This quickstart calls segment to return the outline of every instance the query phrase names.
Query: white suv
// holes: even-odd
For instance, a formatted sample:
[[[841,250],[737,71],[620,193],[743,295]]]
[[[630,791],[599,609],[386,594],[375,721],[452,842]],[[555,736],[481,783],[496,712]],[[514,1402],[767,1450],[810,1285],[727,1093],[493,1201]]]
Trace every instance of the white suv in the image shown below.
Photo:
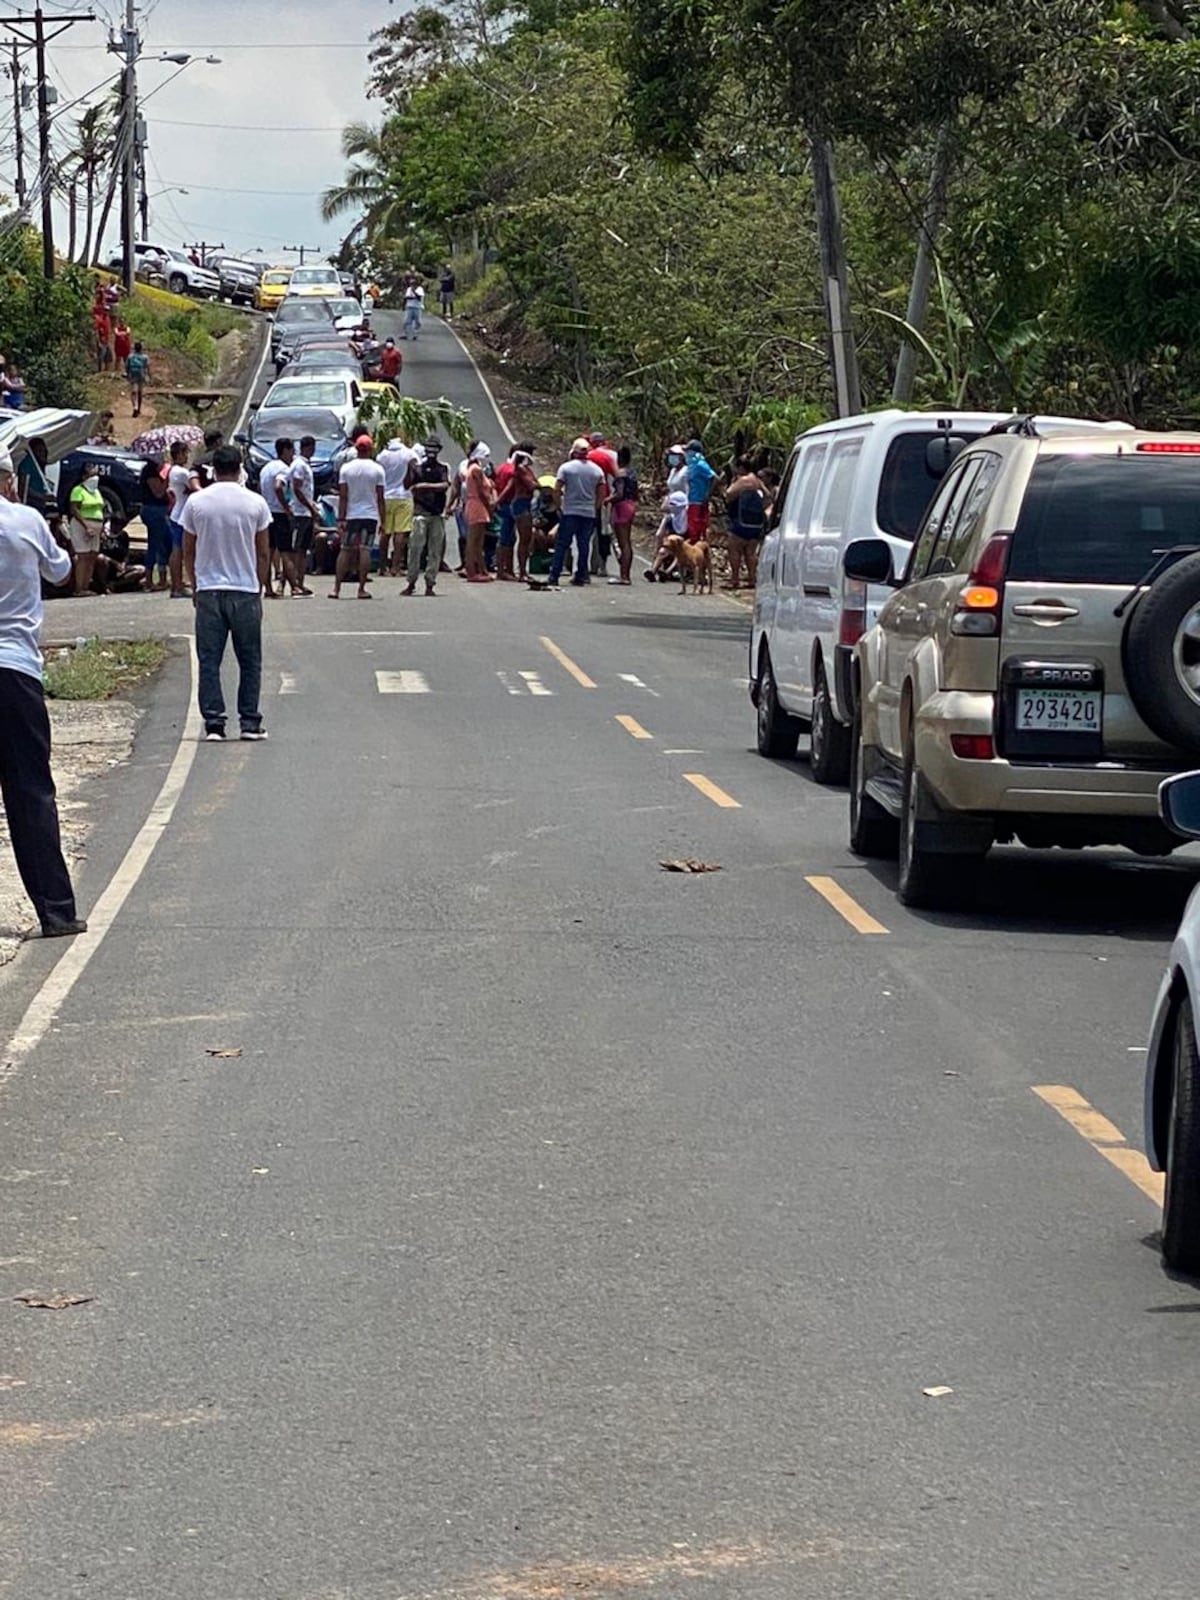
[[[177,294],[190,294],[205,298],[217,298],[222,287],[217,273],[206,268],[196,266],[181,250],[138,240],[134,245],[135,270],[140,273],[143,267],[149,267],[162,277],[168,289]],[[119,274],[123,268],[123,258],[118,250],[109,257],[108,269]]]

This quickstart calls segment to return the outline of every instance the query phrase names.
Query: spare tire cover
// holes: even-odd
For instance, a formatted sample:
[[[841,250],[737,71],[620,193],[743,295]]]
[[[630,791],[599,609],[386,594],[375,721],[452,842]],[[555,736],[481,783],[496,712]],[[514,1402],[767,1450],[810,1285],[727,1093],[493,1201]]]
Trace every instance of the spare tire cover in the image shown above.
[[[1144,721],[1161,739],[1192,754],[1200,755],[1200,554],[1192,554],[1164,572],[1132,608],[1126,621],[1122,645],[1125,681],[1134,704]]]

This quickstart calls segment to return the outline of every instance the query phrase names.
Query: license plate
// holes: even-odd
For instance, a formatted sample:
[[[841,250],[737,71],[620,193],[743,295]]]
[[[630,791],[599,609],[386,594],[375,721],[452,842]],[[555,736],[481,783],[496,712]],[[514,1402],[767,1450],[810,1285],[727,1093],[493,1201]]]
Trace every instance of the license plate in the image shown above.
[[[1102,695],[1101,691],[1033,688],[1018,688],[1016,695],[1016,729],[1022,731],[1098,734],[1102,731]]]

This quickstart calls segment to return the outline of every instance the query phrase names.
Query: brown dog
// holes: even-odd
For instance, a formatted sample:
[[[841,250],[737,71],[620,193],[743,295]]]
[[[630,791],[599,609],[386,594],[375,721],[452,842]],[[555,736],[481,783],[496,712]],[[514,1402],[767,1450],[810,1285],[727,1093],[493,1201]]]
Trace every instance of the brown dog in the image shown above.
[[[670,534],[665,541],[665,548],[669,550],[678,567],[681,584],[680,595],[685,594],[690,577],[696,594],[703,594],[706,582],[710,595],[713,591],[711,551],[707,541],[690,542],[679,534]]]

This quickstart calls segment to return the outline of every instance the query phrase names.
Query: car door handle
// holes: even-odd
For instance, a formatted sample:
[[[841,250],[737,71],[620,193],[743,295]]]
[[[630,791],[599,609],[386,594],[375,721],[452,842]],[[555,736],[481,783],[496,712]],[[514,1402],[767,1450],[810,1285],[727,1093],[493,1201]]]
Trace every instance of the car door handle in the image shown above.
[[[1064,620],[1080,616],[1079,608],[1060,601],[1043,601],[1013,606],[1012,611],[1013,616],[1035,620],[1052,621]]]

